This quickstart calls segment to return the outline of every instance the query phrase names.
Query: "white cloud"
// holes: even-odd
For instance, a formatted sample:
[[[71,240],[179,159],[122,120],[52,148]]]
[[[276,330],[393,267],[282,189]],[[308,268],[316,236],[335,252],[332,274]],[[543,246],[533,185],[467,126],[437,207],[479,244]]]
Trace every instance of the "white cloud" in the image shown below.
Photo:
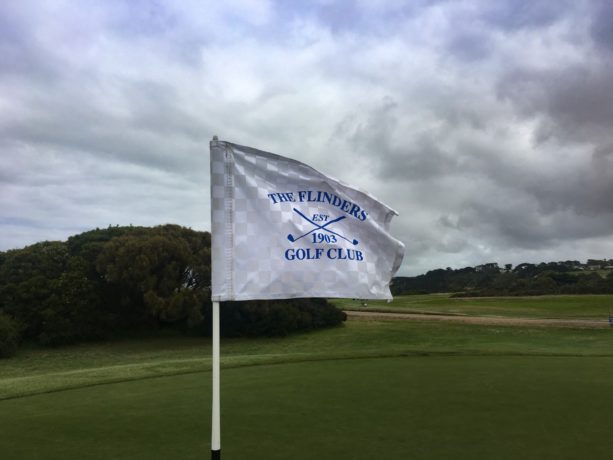
[[[208,141],[212,135],[298,158],[325,172],[366,189],[402,213],[391,227],[408,246],[403,273],[419,273],[431,268],[477,264],[496,260],[500,263],[611,256],[611,246],[613,173],[610,100],[610,52],[603,26],[594,27],[591,2],[563,2],[554,10],[545,2],[413,2],[318,2],[290,6],[286,3],[244,0],[225,2],[141,2],[58,2],[14,2],[1,6],[0,27],[0,117],[0,250],[112,224],[154,225],[166,221],[208,230]]]

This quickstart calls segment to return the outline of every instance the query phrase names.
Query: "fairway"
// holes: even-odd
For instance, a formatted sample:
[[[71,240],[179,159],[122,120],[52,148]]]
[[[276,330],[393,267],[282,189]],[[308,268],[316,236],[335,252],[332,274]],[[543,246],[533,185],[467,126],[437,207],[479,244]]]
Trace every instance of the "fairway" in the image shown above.
[[[401,459],[408,458],[429,459],[458,458],[481,459],[543,459],[610,458],[613,399],[607,396],[613,384],[613,358],[499,357],[447,357],[441,356],[344,360],[297,363],[229,369],[223,373],[222,427],[224,459]],[[207,457],[210,410],[209,372],[91,387],[0,402],[0,451],[15,459],[196,459]]]
[[[410,321],[351,321],[342,327],[275,339],[222,340],[222,442],[225,459],[433,459],[456,458],[479,459],[543,459],[610,458],[611,443],[606,438],[613,429],[613,330],[508,327]],[[208,456],[210,421],[210,341],[202,338],[160,337],[51,349],[23,349],[16,358],[0,361],[0,451],[12,459],[194,459]]]
[[[613,295],[559,295],[520,297],[483,297],[455,298],[447,294],[430,294],[428,295],[412,295],[398,296],[390,303],[383,301],[368,301],[366,307],[360,300],[343,299],[331,301],[339,308],[353,310],[439,314],[450,314],[459,315],[526,318],[561,319],[579,319],[607,321],[609,310],[613,311]]]

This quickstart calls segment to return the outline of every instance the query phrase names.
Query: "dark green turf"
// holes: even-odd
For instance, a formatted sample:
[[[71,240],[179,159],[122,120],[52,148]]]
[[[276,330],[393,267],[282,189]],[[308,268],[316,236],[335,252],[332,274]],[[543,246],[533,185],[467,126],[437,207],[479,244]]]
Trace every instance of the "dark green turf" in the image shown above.
[[[222,440],[224,459],[452,459],[610,459],[613,418],[613,358],[507,357],[422,357],[363,359],[298,363],[230,369],[222,372]],[[93,387],[10,400],[0,401],[0,451],[6,459],[208,459],[210,404],[209,372],[197,374],[167,377]]]
[[[223,368],[264,364],[321,360],[352,357],[389,357],[409,355],[488,355],[613,356],[613,329],[528,328],[410,321],[350,321],[343,327],[273,339],[222,339],[222,364]],[[0,360],[0,399],[100,384],[205,371],[210,369],[211,348],[209,339],[167,337],[85,345],[54,349],[23,349],[15,358]]]

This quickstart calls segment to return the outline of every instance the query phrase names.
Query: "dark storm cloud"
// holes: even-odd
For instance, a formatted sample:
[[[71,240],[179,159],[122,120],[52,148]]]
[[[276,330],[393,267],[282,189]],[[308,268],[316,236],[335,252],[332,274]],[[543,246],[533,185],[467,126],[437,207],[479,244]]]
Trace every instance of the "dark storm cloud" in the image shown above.
[[[544,131],[549,130],[550,134],[569,140],[590,140],[606,138],[610,135],[610,123],[613,118],[613,63],[601,60],[597,64],[589,66],[587,64],[567,66],[560,69],[519,69],[509,72],[501,82],[499,89],[501,97],[510,99],[527,116],[546,116]],[[546,138],[546,132],[542,135]]]
[[[492,45],[489,37],[485,34],[481,33],[477,30],[464,30],[450,36],[447,47],[448,53],[457,58],[464,61],[470,61],[483,59],[487,57],[492,50]]]
[[[613,53],[613,3],[605,0],[594,1],[595,7],[593,11],[593,19],[590,32],[594,41],[598,47]]]
[[[570,0],[511,0],[505,1],[486,2],[482,4],[484,9],[481,17],[488,23],[505,30],[532,29],[536,29],[546,27],[566,16],[570,7],[575,3],[580,3]]]
[[[544,210],[570,209],[586,223],[589,219],[606,216],[609,223],[613,214],[613,200],[608,199],[613,189],[613,162],[609,161],[613,136],[611,129],[613,121],[613,62],[609,55],[609,42],[605,31],[606,25],[613,23],[613,9],[605,2],[598,2],[591,18],[591,35],[594,39],[593,46],[588,42],[582,45],[584,59],[564,65],[557,63],[539,68],[516,63],[500,80],[498,91],[501,98],[511,102],[521,116],[534,120],[537,126],[534,135],[535,150],[553,149],[552,160],[556,157],[555,149],[571,145],[576,145],[575,159],[565,168],[564,157],[560,156],[560,164],[552,163],[552,171],[540,171],[532,175],[541,180],[532,180],[525,175],[521,183],[534,194]],[[585,225],[584,232],[588,234],[592,231],[591,225]],[[601,229],[596,233],[602,233],[602,227],[595,221],[595,227]]]
[[[608,22],[602,16],[605,9],[591,10],[592,3],[510,2],[487,3],[478,11],[449,8],[443,17],[450,27],[435,40],[432,51],[439,59],[432,68],[418,68],[418,77],[402,74],[402,66],[394,70],[399,79],[405,79],[404,92],[400,85],[365,112],[352,115],[339,124],[338,134],[363,158],[378,156],[371,172],[391,189],[383,195],[392,199],[400,194],[415,203],[399,205],[400,214],[410,216],[400,228],[411,242],[408,253],[419,261],[443,252],[464,255],[453,260],[485,259],[491,254],[507,254],[509,248],[515,248],[513,262],[555,253],[561,246],[577,248],[585,242],[610,238],[613,226],[613,169],[610,127],[613,120],[611,64],[607,54],[606,35],[590,41],[590,34],[607,27],[591,25]]]
[[[377,158],[374,165],[379,176],[389,179],[400,181],[422,181],[449,174],[459,169],[458,158],[443,150],[441,144],[437,142],[433,135],[426,133],[419,134],[409,142],[395,143],[394,133],[398,128],[399,118],[405,110],[387,96],[381,103],[381,106],[368,113],[366,119],[356,120],[351,117],[340,124],[337,132],[345,134],[353,149],[365,156]]]

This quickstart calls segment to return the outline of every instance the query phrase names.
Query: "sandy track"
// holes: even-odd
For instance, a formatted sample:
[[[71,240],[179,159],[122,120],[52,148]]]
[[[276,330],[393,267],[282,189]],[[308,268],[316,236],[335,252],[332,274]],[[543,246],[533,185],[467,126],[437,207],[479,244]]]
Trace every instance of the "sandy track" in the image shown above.
[[[600,320],[560,319],[506,318],[508,317],[488,317],[427,314],[371,312],[367,311],[345,311],[349,320],[397,320],[430,321],[443,321],[470,324],[513,326],[556,327],[579,328],[593,329],[596,328],[610,328],[607,319]]]

